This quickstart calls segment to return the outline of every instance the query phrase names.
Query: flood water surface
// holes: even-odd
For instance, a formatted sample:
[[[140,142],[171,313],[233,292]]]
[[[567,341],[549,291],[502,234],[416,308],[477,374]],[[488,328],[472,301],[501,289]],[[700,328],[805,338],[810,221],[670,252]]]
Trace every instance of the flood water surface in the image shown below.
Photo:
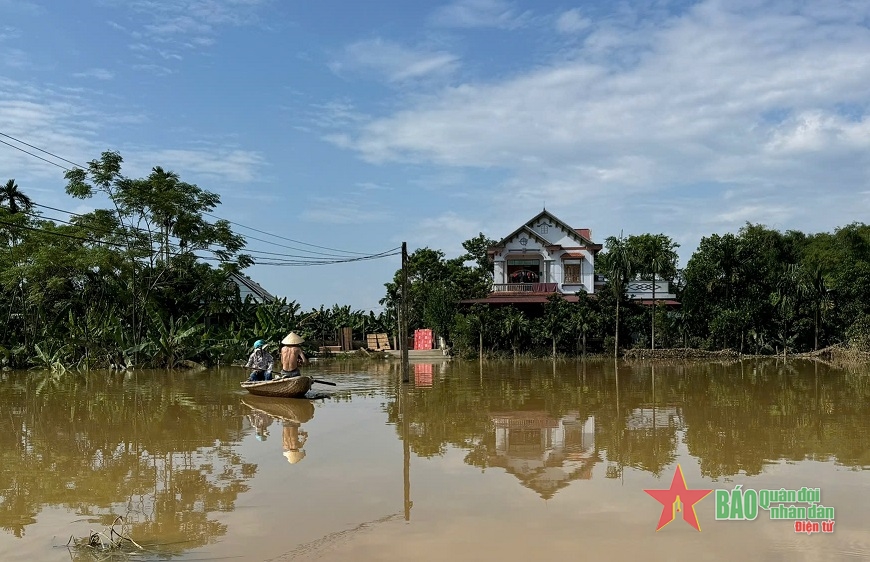
[[[389,561],[602,559],[607,560],[833,560],[870,558],[870,436],[870,370],[844,371],[814,362],[764,362],[651,364],[604,361],[493,363],[453,362],[412,365],[408,384],[395,364],[320,362],[307,371],[337,386],[315,385],[327,397],[317,400],[262,399],[240,391],[241,368],[193,372],[69,373],[0,373],[0,560],[332,560]],[[115,528],[141,545],[105,552],[98,546]],[[819,533],[795,533],[797,517],[819,524]],[[68,548],[69,538],[83,539],[97,532],[96,547]],[[796,495],[804,488],[816,490],[817,498]]]

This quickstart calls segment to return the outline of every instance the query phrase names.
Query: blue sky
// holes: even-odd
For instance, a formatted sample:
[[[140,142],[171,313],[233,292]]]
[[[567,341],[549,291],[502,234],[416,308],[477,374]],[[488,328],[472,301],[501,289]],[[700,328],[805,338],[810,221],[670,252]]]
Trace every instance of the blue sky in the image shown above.
[[[705,234],[737,231],[746,221],[816,233],[866,219],[870,206],[870,28],[870,3],[864,0],[786,1],[738,0],[601,2],[476,0],[447,1],[293,2],[278,0],[0,0],[0,131],[81,164],[110,149],[123,154],[127,176],[142,177],[157,164],[222,197],[219,217],[308,243],[353,252],[374,253],[400,246],[441,248],[451,257],[462,253],[461,242],[481,232],[499,239],[546,207],[571,226],[591,228],[595,242],[612,235],[664,232],[679,242],[682,266]],[[395,257],[365,263],[298,268],[255,266],[247,272],[271,292],[297,301],[305,308],[336,303],[374,310],[399,262]],[[62,170],[0,144],[0,179],[12,178],[39,203],[81,213],[95,204],[66,197]],[[249,249],[295,253],[284,247],[251,240]],[[240,234],[268,238],[238,227]]]

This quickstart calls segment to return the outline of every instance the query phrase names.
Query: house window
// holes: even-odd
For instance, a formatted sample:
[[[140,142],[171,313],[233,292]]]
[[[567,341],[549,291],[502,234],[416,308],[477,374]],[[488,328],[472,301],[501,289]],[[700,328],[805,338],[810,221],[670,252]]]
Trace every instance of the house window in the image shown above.
[[[563,263],[563,284],[581,284],[581,261],[578,260]]]

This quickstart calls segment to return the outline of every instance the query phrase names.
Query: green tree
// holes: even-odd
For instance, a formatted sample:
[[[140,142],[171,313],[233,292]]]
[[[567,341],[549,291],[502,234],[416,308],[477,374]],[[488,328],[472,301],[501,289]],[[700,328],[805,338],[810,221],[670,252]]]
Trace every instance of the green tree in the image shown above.
[[[620,302],[624,296],[627,284],[631,276],[635,266],[632,260],[632,255],[626,239],[621,236],[617,238],[612,236],[606,239],[605,243],[606,253],[602,254],[600,260],[606,273],[608,284],[613,292],[616,303],[614,326],[614,357],[618,357],[619,341],[619,316]]]
[[[569,323],[575,334],[577,334],[577,343],[581,350],[581,354],[585,357],[587,350],[587,335],[598,328],[600,317],[587,293],[584,291],[577,292],[578,301],[574,306],[570,307]]]
[[[655,349],[656,291],[656,280],[660,278],[672,281],[677,272],[677,263],[678,257],[675,250],[680,246],[664,234],[644,234],[630,237],[627,242],[632,254],[632,260],[637,271],[640,279],[650,280],[652,285],[652,298],[653,302],[650,325],[651,329],[651,349]]]
[[[543,334],[551,339],[552,346],[552,356],[555,360],[556,355],[557,341],[566,329],[570,316],[570,305],[560,293],[555,293],[548,297],[547,301],[544,306],[544,311],[542,319]]]
[[[14,179],[9,179],[0,189],[0,205],[5,205],[9,212],[14,215],[22,211],[30,211],[33,206],[33,201],[25,194],[20,190]]]
[[[527,335],[530,324],[528,318],[519,310],[511,306],[506,309],[501,322],[501,334],[510,342],[513,353],[514,360],[516,361],[521,340]]]

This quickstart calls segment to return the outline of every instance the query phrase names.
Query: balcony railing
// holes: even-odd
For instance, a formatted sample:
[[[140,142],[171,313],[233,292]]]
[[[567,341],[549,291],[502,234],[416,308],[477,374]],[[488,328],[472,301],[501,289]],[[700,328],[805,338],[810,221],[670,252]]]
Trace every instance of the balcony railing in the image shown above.
[[[505,292],[555,292],[557,289],[557,283],[507,283],[505,284],[493,284],[492,291],[496,293]]]

